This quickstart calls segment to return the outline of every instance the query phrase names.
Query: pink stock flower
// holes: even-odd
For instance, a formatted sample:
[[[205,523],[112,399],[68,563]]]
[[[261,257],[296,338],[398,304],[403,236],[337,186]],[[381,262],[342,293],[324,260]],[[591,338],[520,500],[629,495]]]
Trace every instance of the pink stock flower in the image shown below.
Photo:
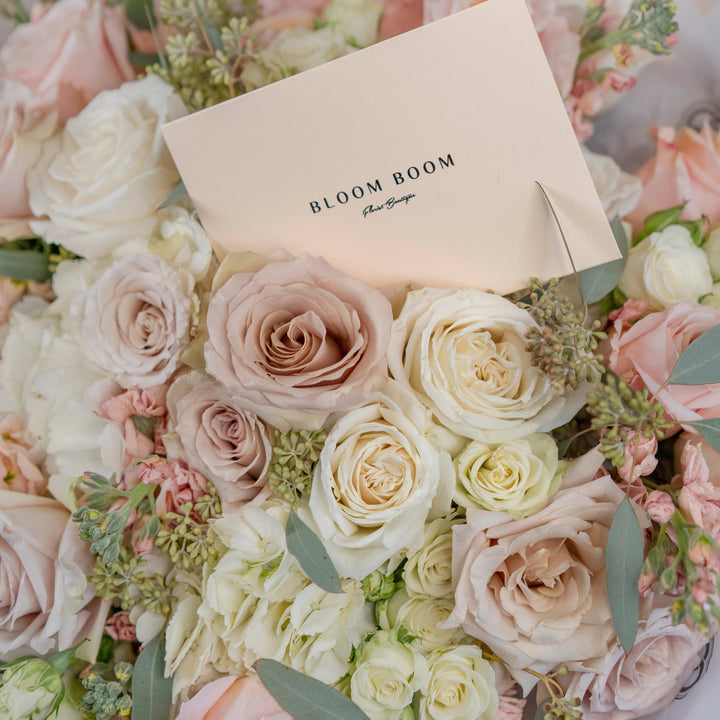
[[[134,415],[142,417],[156,417],[164,415],[167,411],[166,404],[167,385],[160,385],[143,389],[131,388],[102,402],[100,406],[100,412],[102,416],[114,422],[123,423]]]
[[[0,61],[6,78],[20,82],[29,88],[35,97],[51,106],[56,106],[63,121],[77,114],[101,91],[117,87],[124,82],[136,79],[127,57],[128,50],[124,12],[121,7],[110,8],[98,0],[60,0],[30,23],[18,26],[7,40],[0,54]]]
[[[675,506],[669,494],[659,490],[654,490],[649,493],[645,505],[645,509],[653,521],[662,524],[668,522],[675,511]]]
[[[138,465],[138,475],[143,482],[150,484],[161,484],[170,479],[173,473],[172,466],[167,460],[156,455],[144,458]]]
[[[601,87],[605,90],[613,90],[617,92],[626,92],[633,88],[637,83],[637,79],[615,70],[608,70],[605,75],[601,83]]]
[[[38,467],[31,459],[29,447],[23,439],[24,424],[20,418],[13,416],[7,416],[0,423],[0,489],[35,495],[44,495],[47,488],[47,481]]]
[[[134,642],[137,640],[134,626],[129,617],[128,613],[122,612],[118,612],[111,616],[105,624],[104,629],[107,634],[113,639],[117,641],[123,641]]]
[[[525,698],[519,698],[508,695],[500,694],[498,697],[499,702],[498,709],[491,720],[522,720],[524,708],[527,701]]]
[[[702,528],[710,534],[716,542],[720,542],[720,487],[711,484],[709,469],[701,450],[696,444],[688,443],[683,450],[681,462],[683,470],[681,478],[682,484],[678,500],[679,506],[689,520]]]
[[[629,329],[618,331],[617,326],[610,332],[608,366],[634,389],[645,387],[662,403],[670,419],[681,423],[720,416],[720,384],[696,385],[673,385],[663,386],[670,375],[679,357],[689,344],[707,330],[720,324],[720,310],[710,306],[689,302],[680,302],[664,311],[651,313],[640,319]]]
[[[632,483],[643,477],[649,476],[657,466],[658,462],[655,456],[658,449],[657,440],[653,434],[649,439],[642,436],[635,442],[636,432],[631,430],[628,434],[628,443],[625,448],[625,462],[622,467],[618,468],[618,475],[627,482]]]
[[[627,218],[636,232],[642,227],[645,217],[654,212],[687,202],[683,215],[685,219],[699,218],[703,214],[708,217],[711,225],[720,222],[720,133],[714,132],[708,124],[699,132],[687,127],[677,131],[670,127],[653,128],[652,134],[657,142],[657,155],[636,173],[643,183],[643,193],[637,207]]]
[[[170,473],[168,478],[162,482],[160,492],[156,500],[157,514],[161,516],[171,512],[180,513],[181,506],[187,503],[194,503],[202,496],[208,494],[208,481],[202,474],[193,469],[187,468],[179,463],[175,462],[170,464]]]

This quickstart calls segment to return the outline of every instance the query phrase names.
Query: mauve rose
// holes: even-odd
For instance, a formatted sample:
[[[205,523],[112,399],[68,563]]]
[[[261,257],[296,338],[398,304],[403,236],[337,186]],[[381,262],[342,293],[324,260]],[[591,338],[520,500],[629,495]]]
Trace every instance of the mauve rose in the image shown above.
[[[181,271],[176,271],[156,256],[132,255],[115,262],[86,290],[73,298],[70,308],[70,315],[77,318],[86,353],[102,369],[112,375],[121,386],[145,388],[162,383],[174,372],[184,347],[189,326],[191,306],[189,297],[194,284],[192,277]]]
[[[176,720],[294,720],[291,716],[283,710],[256,676],[236,677],[226,676],[207,684],[195,695],[180,706]]]
[[[42,107],[32,98],[28,89],[19,83],[7,80],[0,88],[0,224],[0,236],[5,237],[9,234],[2,225],[11,220],[17,221],[31,217],[26,180],[26,175],[37,163],[41,155],[43,142],[53,134],[57,126],[57,114]]]
[[[608,655],[604,670],[599,673],[579,673],[570,676],[566,697],[580,697],[583,720],[632,720],[660,710],[673,700],[687,678],[700,661],[699,653],[708,638],[689,629],[685,624],[673,625],[668,608],[655,608],[641,621],[633,649],[627,654],[619,645]]]
[[[171,386],[168,395],[168,406],[172,425],[184,449],[188,463],[202,471],[213,483],[223,504],[245,502],[255,498],[266,484],[266,475],[271,456],[271,447],[265,426],[254,414],[243,408],[243,401],[223,385],[195,372],[179,376]]]
[[[562,488],[546,508],[523,520],[513,520],[505,513],[468,509],[467,524],[453,527],[453,576],[456,605],[449,622],[459,623],[468,634],[483,641],[508,664],[508,668],[526,691],[538,681],[520,670],[527,666],[544,673],[562,663],[576,669],[600,669],[606,653],[616,640],[605,582],[605,546],[614,514],[624,494],[608,475],[591,480],[604,460],[598,451],[592,452],[570,463]]]
[[[653,212],[687,202],[683,215],[685,219],[699,218],[703,214],[709,218],[711,226],[720,222],[720,134],[714,131],[707,123],[699,133],[688,126],[677,131],[670,127],[653,128],[653,133],[657,142],[657,154],[636,173],[643,183],[643,193],[637,206],[627,219],[637,231],[641,228],[646,217]]]
[[[84,647],[83,658],[96,652],[108,605],[95,598],[94,588],[86,580],[94,564],[86,544],[78,538],[77,529],[65,507],[53,499],[8,491],[0,492],[0,649],[0,661],[7,661],[28,654],[46,656],[58,650],[63,650],[92,635],[91,642]]]
[[[97,0],[60,0],[33,22],[18,26],[11,34],[0,52],[0,60],[4,77],[21,82],[29,88],[35,97],[57,108],[63,121],[77,114],[101,91],[117,87],[123,82],[135,79],[135,74],[127,58],[128,48],[123,7],[109,7]]]
[[[243,399],[247,408],[280,429],[297,428],[318,429],[332,411],[346,410],[361,403],[387,374],[385,354],[392,324],[392,313],[389,301],[372,287],[333,268],[323,259],[304,254],[294,260],[269,263],[256,272],[239,272],[231,276],[211,299],[207,315],[208,340],[204,346],[208,372]]]
[[[47,481],[40,470],[30,457],[30,448],[24,440],[24,423],[20,418],[13,416],[7,416],[0,423],[0,486],[1,490],[7,490],[34,495],[44,495],[47,488]]]
[[[608,366],[633,388],[638,389],[644,386],[662,403],[669,417],[680,423],[719,416],[720,412],[720,384],[698,385],[670,385],[662,387],[670,375],[679,357],[689,344],[707,330],[720,324],[720,310],[710,306],[687,302],[682,302],[662,312],[650,313],[625,330],[612,330],[609,339],[610,351]]]

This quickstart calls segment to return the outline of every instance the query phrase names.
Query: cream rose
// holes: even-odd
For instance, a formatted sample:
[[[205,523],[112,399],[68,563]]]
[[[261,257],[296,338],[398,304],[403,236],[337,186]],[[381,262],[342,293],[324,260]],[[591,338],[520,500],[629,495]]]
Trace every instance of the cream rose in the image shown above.
[[[609,219],[623,218],[634,210],[642,194],[642,182],[637,178],[622,171],[612,157],[594,153],[583,147],[583,155],[605,212]]]
[[[653,309],[665,309],[683,300],[697,301],[699,297],[711,291],[713,283],[707,256],[693,241],[689,231],[681,225],[673,225],[661,231],[652,234],[630,249],[618,287],[630,298],[647,300]]]
[[[347,42],[354,47],[366,47],[377,42],[380,23],[383,13],[383,4],[369,0],[334,0],[324,8],[323,17],[334,29],[341,33]]]
[[[493,444],[471,441],[454,460],[457,482],[453,499],[459,506],[506,512],[516,519],[532,514],[543,507],[558,488],[564,467],[558,460],[558,448],[550,435],[535,433],[524,438]]]
[[[409,591],[415,594],[423,594],[435,597],[444,597],[452,594],[452,528],[458,521],[452,516],[437,518],[426,524],[424,528],[422,548],[409,554],[403,570],[403,578]]]
[[[213,483],[223,504],[250,501],[265,487],[267,479],[266,473],[272,454],[267,432],[263,423],[252,413],[244,409],[241,402],[227,387],[194,372],[178,377],[170,387],[167,398],[171,429],[177,434],[189,464],[201,470]]]
[[[508,515],[469,509],[466,524],[454,527],[453,552],[456,607],[450,620],[461,625],[467,633],[481,640],[506,661],[510,670],[526,691],[535,684],[536,679],[522,673],[521,668],[530,667],[542,673],[562,663],[572,668],[597,669],[591,662],[603,658],[616,641],[605,583],[605,546],[615,511],[624,495],[609,476],[590,481],[604,459],[598,451],[592,452],[571,463],[562,489],[545,509],[521,521],[512,520]]]
[[[338,571],[346,577],[362,579],[401,549],[421,541],[423,524],[431,510],[438,514],[449,511],[452,474],[449,455],[435,448],[425,436],[425,413],[421,405],[393,383],[388,383],[384,393],[379,393],[371,402],[344,415],[329,432],[316,469],[308,506],[301,514],[316,526]]]
[[[294,73],[306,70],[347,54],[349,49],[341,32],[329,27],[314,30],[302,26],[286,29],[281,31],[260,54],[263,64],[271,71],[271,75],[281,78]]]
[[[531,363],[524,335],[537,324],[529,314],[503,297],[474,290],[443,290],[427,288],[409,293],[400,315],[394,323],[388,353],[389,369],[393,376],[406,387],[410,388],[433,413],[438,422],[459,435],[485,442],[499,442],[554,428],[570,419],[584,403],[587,387],[559,396],[549,382]]]
[[[187,339],[191,310],[190,295],[193,285],[192,277],[181,271],[176,271],[155,256],[133,255],[114,263],[85,291],[77,295],[70,304],[70,315],[77,319],[86,354],[101,368],[108,373],[123,387],[148,387],[163,383],[174,372]]]
[[[703,246],[702,249],[706,254],[711,272],[715,279],[720,278],[720,224],[712,230],[708,239]]]
[[[208,372],[243,399],[247,408],[282,430],[296,427],[318,429],[330,412],[349,409],[365,400],[386,374],[385,354],[392,321],[391,306],[385,297],[365,283],[350,277],[333,268],[320,258],[303,255],[292,261],[267,263],[256,272],[240,272],[232,275],[212,297],[207,316],[209,338],[204,348]]]
[[[428,656],[429,672],[428,685],[422,697],[420,705],[420,720],[492,720],[498,708],[498,693],[495,687],[495,675],[491,664],[482,657],[482,650],[474,644],[435,651]]]
[[[580,697],[583,720],[632,720],[660,710],[673,700],[687,678],[700,661],[699,653],[709,638],[692,630],[685,624],[673,625],[668,607],[650,609],[646,618],[641,620],[633,649],[628,654],[619,646],[612,650],[601,673],[578,673],[569,677],[569,686],[566,692],[566,697]]]
[[[57,650],[64,650],[86,638],[91,640],[81,652],[83,657],[92,659],[97,649],[108,605],[95,598],[94,588],[86,580],[92,569],[93,561],[86,544],[82,542],[66,508],[55,500],[9,491],[0,491],[0,646],[2,650],[0,661],[8,661],[27,654],[46,656]]]
[[[48,216],[50,220],[36,220],[31,223],[31,228],[48,242],[60,244],[75,253],[90,258],[102,257],[129,239],[151,235],[159,224],[155,211],[177,183],[178,175],[160,132],[161,125],[185,114],[183,104],[170,87],[154,74],[146,78],[100,94],[78,115],[68,121],[63,131],[46,142],[38,165],[28,176],[30,207],[37,217]]]

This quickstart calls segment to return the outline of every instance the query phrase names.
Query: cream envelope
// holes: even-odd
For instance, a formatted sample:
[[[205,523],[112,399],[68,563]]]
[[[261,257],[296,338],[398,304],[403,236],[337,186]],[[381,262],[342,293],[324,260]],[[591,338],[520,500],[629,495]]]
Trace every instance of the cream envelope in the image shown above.
[[[295,253],[319,254],[344,271],[379,286],[409,280],[431,286],[491,288],[502,294],[525,286],[530,276],[545,278],[571,273],[571,265],[557,228],[536,182],[541,182],[552,199],[578,270],[614,259],[620,256],[523,0],[490,0],[473,8],[166,125],[163,133],[202,221],[219,254],[245,250],[266,253],[279,246]]]

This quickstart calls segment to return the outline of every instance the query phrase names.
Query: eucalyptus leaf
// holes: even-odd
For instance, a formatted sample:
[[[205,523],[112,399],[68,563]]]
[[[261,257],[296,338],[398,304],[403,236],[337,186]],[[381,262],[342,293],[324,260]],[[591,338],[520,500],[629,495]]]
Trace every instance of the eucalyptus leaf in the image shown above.
[[[583,295],[587,303],[591,304],[602,299],[616,287],[620,279],[625,265],[628,248],[628,239],[620,220],[615,219],[610,224],[622,257],[604,264],[584,270],[580,275],[580,284]]]
[[[338,593],[342,591],[339,576],[321,541],[317,536],[298,516],[295,512],[291,512],[286,523],[286,539],[288,551],[295,556],[304,572],[316,585],[330,593]]]
[[[345,695],[317,680],[291,669],[272,659],[260,659],[253,665],[262,683],[283,709],[297,720],[369,720],[366,714]]]
[[[138,52],[139,51],[128,51],[128,59],[130,63],[137,66],[146,67],[160,62],[160,57],[158,54]]]
[[[131,720],[169,720],[172,701],[172,678],[165,678],[165,649],[164,632],[160,632],[141,651],[135,664],[132,683],[133,702]]]
[[[188,197],[188,193],[183,181],[179,180],[164,202],[156,209],[160,210],[170,206]]]
[[[42,282],[48,279],[50,275],[48,258],[45,253],[33,251],[0,249],[0,275],[17,280],[31,280]]]
[[[212,45],[216,50],[223,50],[223,45],[221,35],[218,29],[211,23],[206,20],[203,21],[203,26]]]
[[[633,647],[638,628],[639,612],[639,594],[638,581],[642,570],[643,560],[643,541],[642,532],[628,497],[624,498],[616,512],[609,533],[606,548],[606,581],[612,615],[617,637],[625,651],[629,652]]]
[[[544,703],[537,708],[534,718],[534,720],[544,720],[545,716]]]
[[[151,30],[155,19],[152,0],[124,0],[123,4],[128,19],[132,25],[141,30]]]
[[[718,417],[683,423],[688,425],[692,425],[702,436],[716,451],[720,452],[720,417]]]
[[[691,385],[698,385],[716,383],[720,382],[720,329],[720,325],[709,329],[693,341],[680,356],[667,382],[668,384]]]

